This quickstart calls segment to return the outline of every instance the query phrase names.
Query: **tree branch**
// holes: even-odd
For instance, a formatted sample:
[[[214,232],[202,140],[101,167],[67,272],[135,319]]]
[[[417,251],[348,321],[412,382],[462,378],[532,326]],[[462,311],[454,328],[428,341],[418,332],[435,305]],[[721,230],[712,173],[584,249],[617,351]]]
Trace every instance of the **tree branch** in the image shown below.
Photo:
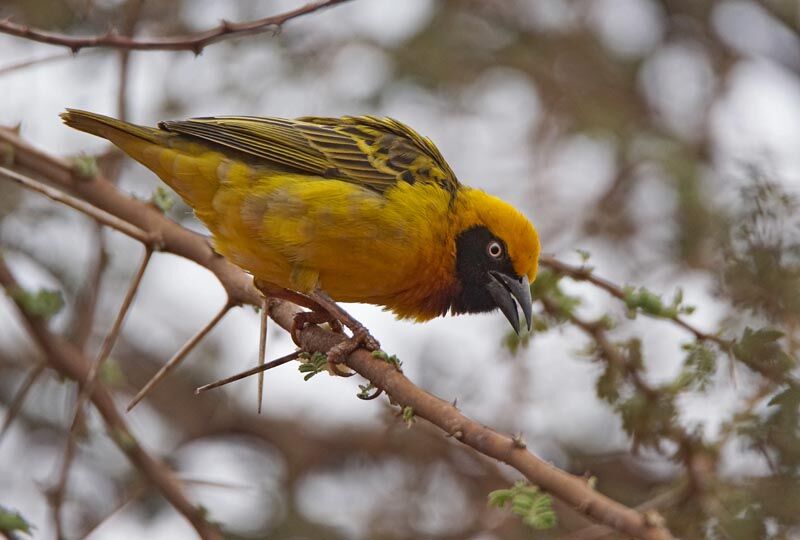
[[[119,448],[137,468],[192,525],[203,540],[221,540],[222,536],[219,530],[206,521],[201,510],[193,505],[186,497],[169,469],[161,462],[149,455],[133,436],[125,421],[115,406],[112,396],[102,384],[96,383],[90,395],[90,399],[104,419],[111,437]],[[82,386],[89,380],[90,364],[77,348],[48,330],[42,319],[32,316],[15,300],[22,321],[29,333],[44,352],[49,364],[65,376],[75,380]],[[18,288],[17,282],[0,257],[0,285],[7,291],[13,291]]]
[[[188,35],[146,39],[136,39],[121,35],[112,30],[102,35],[81,38],[58,33],[45,31],[22,24],[13,23],[8,19],[0,20],[0,32],[38,42],[67,47],[75,54],[84,48],[105,47],[130,50],[157,50],[190,51],[199,55],[206,46],[226,39],[272,31],[278,31],[288,21],[349,0],[325,0],[320,2],[310,3],[291,11],[257,20],[235,23],[223,20],[219,25],[204,31]]]
[[[483,454],[511,465],[535,484],[589,517],[622,533],[645,540],[667,540],[673,538],[664,526],[592,489],[585,480],[565,472],[541,460],[512,438],[498,433],[461,414],[453,405],[418,388],[390,364],[379,360],[360,348],[347,359],[347,365],[359,373],[401,405],[411,407],[416,415],[429,421],[457,440]],[[99,175],[89,180],[77,181],[67,163],[38,151],[20,139],[13,131],[0,129],[0,141],[13,147],[15,164],[27,168],[72,191],[88,202],[162,240],[163,250],[192,260],[213,272],[228,294],[229,302],[239,304],[261,305],[261,296],[246,273],[212,251],[207,239],[174,223],[153,207],[125,195]],[[325,352],[344,338],[316,326],[310,326],[298,332],[301,344],[307,350]],[[297,307],[284,301],[270,298],[270,315],[278,324],[287,329],[291,327]]]
[[[625,302],[628,295],[623,288],[608,280],[596,275],[589,267],[570,265],[552,257],[542,256],[539,261],[541,266],[567,276],[576,281],[586,281],[607,292],[611,295]],[[714,334],[702,331],[678,315],[668,319],[680,327],[693,334],[698,341],[709,341],[715,343],[724,351],[729,351],[732,346],[732,342]]]

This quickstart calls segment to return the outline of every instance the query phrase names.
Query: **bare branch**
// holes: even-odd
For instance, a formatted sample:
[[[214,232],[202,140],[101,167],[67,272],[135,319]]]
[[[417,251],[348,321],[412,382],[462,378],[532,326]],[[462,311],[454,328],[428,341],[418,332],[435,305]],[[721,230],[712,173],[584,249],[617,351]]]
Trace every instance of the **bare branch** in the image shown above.
[[[255,367],[245,371],[200,387],[195,390],[195,394],[199,394],[205,391],[220,387],[239,380],[246,378],[255,374],[262,374],[266,371],[287,363],[298,358],[302,351],[298,350],[289,354],[267,363],[260,363]],[[260,410],[257,412],[260,414]]]
[[[87,276],[78,293],[69,332],[70,339],[80,350],[84,351],[93,331],[99,294],[104,273],[107,265],[108,259],[102,224],[95,221],[91,233],[93,237],[91,242],[94,253],[88,269],[85,273]]]
[[[576,281],[584,281],[589,282],[619,299],[625,301],[627,295],[623,288],[606,279],[594,274],[590,268],[583,266],[576,266],[565,263],[552,257],[542,256],[539,261],[541,266],[549,268],[560,274],[565,275]],[[681,317],[677,315],[670,319],[677,325],[692,333],[697,340],[714,342],[726,351],[730,350],[732,342],[716,335],[703,331],[691,324]]]
[[[0,167],[0,176],[12,181],[24,187],[40,193],[57,202],[62,203],[79,211],[110,227],[147,245],[151,244],[151,237],[137,227],[83,201],[37,181],[29,177],[20,174],[4,167]]]
[[[104,341],[98,354],[91,366],[85,386],[83,390],[76,401],[75,411],[69,432],[74,432],[81,409],[91,392],[98,373],[103,363],[108,357],[115,344],[125,318],[138,289],[147,266],[151,258],[152,250],[148,247],[145,251],[143,258],[133,278],[110,330]]]
[[[185,496],[178,482],[174,479],[171,471],[161,462],[150,456],[133,436],[127,424],[117,410],[111,395],[102,384],[97,384],[91,394],[90,398],[102,417],[114,442],[136,467],[193,526],[202,540],[221,540],[222,536],[218,529],[206,521],[201,510],[193,505]],[[41,319],[29,315],[20,304],[16,303],[22,321],[29,333],[45,354],[50,365],[65,376],[78,381],[82,386],[87,381],[90,365],[86,358],[72,345],[49,331]],[[0,257],[0,285],[7,290],[15,290],[18,286],[16,281],[6,266],[4,261]]]
[[[268,303],[265,297],[262,302],[261,310],[260,333],[259,339],[258,362],[259,366],[263,366],[265,361],[268,323],[269,317]],[[262,404],[263,388],[264,370],[258,372],[257,413],[261,414]]]
[[[130,50],[157,50],[190,51],[199,55],[206,46],[227,39],[272,31],[277,32],[288,21],[349,0],[325,0],[320,2],[310,3],[296,9],[280,14],[256,20],[238,23],[223,21],[217,26],[204,31],[188,35],[146,39],[135,39],[120,35],[112,31],[99,35],[81,38],[34,28],[26,25],[13,23],[8,19],[0,20],[0,32],[30,40],[69,48],[74,54],[84,48],[105,47]]]
[[[20,387],[14,396],[9,406],[0,431],[0,441],[20,411],[25,398],[30,390],[44,371],[46,365],[44,362],[40,362],[29,371]]]
[[[233,303],[227,302],[208,324],[203,327],[182,346],[174,355],[145,385],[136,395],[127,406],[127,411],[131,410],[171,371],[180,364],[187,354],[217,325],[228,311],[233,307]]]
[[[19,62],[0,67],[0,77],[29,67],[40,65],[74,57],[73,53],[67,52],[68,53],[60,52],[51,55]]]

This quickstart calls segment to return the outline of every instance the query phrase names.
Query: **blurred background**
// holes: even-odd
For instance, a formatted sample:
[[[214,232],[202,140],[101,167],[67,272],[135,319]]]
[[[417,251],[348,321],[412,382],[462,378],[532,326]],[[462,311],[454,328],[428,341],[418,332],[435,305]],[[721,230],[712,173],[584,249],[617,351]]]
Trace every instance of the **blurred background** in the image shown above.
[[[223,114],[281,116],[367,114],[393,116],[434,139],[461,181],[513,201],[540,230],[544,253],[607,278],[624,289],[624,301],[546,265],[534,288],[538,321],[532,335],[514,340],[502,315],[448,317],[422,325],[400,321],[372,306],[348,306],[421,387],[457,404],[465,414],[505,433],[521,433],[532,452],[574,473],[593,478],[597,489],[629,505],[658,509],[674,533],[682,538],[800,538],[800,392],[795,381],[800,305],[800,4],[795,0],[507,0],[501,1],[355,0],[288,22],[280,32],[234,39],[209,46],[202,53],[87,49],[79,53],[0,34],[0,125],[16,126],[30,143],[60,156],[95,155],[123,190],[148,200],[160,183],[144,167],[110,153],[105,141],[67,129],[56,115],[66,107],[83,108],[150,125],[164,119]],[[142,444],[177,470],[190,495],[233,538],[310,539],[415,539],[600,538],[604,534],[556,500],[557,527],[534,531],[510,512],[487,506],[487,493],[511,485],[520,475],[469,451],[420,421],[408,427],[385,398],[367,403],[356,398],[360,381],[318,375],[305,383],[294,363],[266,373],[264,413],[257,416],[254,378],[195,397],[193,388],[256,364],[259,314],[237,307],[160,387],[126,417]],[[0,181],[0,250],[25,287],[59,289],[66,302],[50,325],[94,356],[113,319],[141,256],[140,245],[48,200]],[[193,538],[190,525],[145,483],[111,442],[94,410],[85,416],[63,499],[63,535],[67,538]],[[122,406],[165,361],[225,303],[224,292],[210,272],[178,257],[156,253],[103,376]],[[53,496],[77,388],[46,369],[36,380],[0,443],[0,506],[17,509],[36,527],[34,537],[54,537]],[[1,0],[0,18],[75,35],[101,34],[110,26],[140,37],[182,35],[228,21],[256,19],[298,7],[298,1]],[[40,356],[5,297],[0,300],[0,413],[7,414]],[[270,330],[268,354],[274,358],[294,349],[286,333]],[[196,231],[203,228],[180,201],[168,211],[171,218]],[[702,339],[672,321],[677,312],[698,329],[723,339]]]

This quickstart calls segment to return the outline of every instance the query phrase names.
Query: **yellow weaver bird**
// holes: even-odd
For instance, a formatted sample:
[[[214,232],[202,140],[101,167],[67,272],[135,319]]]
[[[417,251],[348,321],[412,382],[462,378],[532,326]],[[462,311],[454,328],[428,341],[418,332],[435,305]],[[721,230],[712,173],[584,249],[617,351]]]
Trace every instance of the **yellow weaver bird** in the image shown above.
[[[212,117],[160,122],[157,128],[139,126],[90,112],[69,109],[61,115],[66,125],[107,139],[154,172],[182,197],[211,232],[215,250],[252,275],[267,296],[283,297],[309,307],[321,317],[310,322],[340,321],[355,334],[336,352],[340,357],[361,345],[376,349],[379,345],[362,326],[337,305],[335,301],[377,304],[401,317],[423,322],[440,315],[483,312],[499,308],[519,334],[518,303],[530,330],[532,305],[529,283],[535,278],[540,248],[536,229],[518,210],[498,198],[461,184],[432,141],[394,119],[369,116],[333,118],[304,117],[295,120],[255,117]]]

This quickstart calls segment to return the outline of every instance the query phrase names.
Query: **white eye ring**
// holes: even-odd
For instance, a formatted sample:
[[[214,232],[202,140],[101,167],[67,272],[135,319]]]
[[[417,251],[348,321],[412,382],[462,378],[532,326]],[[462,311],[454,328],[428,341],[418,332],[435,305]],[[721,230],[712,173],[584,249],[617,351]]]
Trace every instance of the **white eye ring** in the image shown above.
[[[495,259],[499,259],[503,253],[503,248],[501,244],[497,241],[493,240],[488,244],[486,249],[489,256]]]

